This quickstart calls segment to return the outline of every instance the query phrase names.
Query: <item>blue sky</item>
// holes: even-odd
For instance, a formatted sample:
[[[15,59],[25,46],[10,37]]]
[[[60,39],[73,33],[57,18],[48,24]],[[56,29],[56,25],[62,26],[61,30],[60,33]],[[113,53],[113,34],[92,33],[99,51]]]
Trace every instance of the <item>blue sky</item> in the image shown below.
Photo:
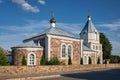
[[[51,11],[54,10],[55,18],[57,22],[57,27],[59,28],[75,35],[78,37],[81,30],[84,26],[87,20],[87,17],[88,13],[92,16],[92,20],[96,27],[99,31],[104,33],[108,38],[111,41],[113,48],[112,54],[115,54],[120,55],[120,10],[120,4],[119,6],[120,0],[0,0],[0,46],[4,48],[5,49],[10,50],[10,47],[21,44],[23,39],[24,39],[37,34],[41,32],[41,31],[50,27],[49,21],[51,17]]]

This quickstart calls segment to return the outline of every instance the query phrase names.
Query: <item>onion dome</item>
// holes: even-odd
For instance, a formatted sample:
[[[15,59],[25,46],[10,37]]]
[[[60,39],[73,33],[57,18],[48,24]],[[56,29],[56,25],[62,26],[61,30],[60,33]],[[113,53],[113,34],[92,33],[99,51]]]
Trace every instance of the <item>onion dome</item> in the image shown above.
[[[53,17],[50,19],[50,23],[56,23],[56,21]]]
[[[91,16],[89,14],[88,16],[88,20],[91,20]]]

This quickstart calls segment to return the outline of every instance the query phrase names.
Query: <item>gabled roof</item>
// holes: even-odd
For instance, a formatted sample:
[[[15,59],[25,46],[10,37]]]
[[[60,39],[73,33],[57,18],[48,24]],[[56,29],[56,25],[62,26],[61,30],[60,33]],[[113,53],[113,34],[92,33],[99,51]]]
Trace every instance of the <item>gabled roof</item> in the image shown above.
[[[33,40],[26,42],[21,44],[17,46],[12,47],[12,49],[15,48],[40,48],[42,46],[37,46],[39,45],[35,44]]]
[[[62,30],[55,27],[51,27],[46,30],[42,32],[37,35],[30,38],[23,40],[25,41],[33,39],[42,35],[49,34],[58,36],[62,36],[74,38],[76,37]]]
[[[90,33],[95,32],[97,31],[98,32],[94,25],[92,21],[90,16],[88,16],[88,20],[85,25],[81,32],[86,32]]]
[[[83,51],[90,51],[95,52],[92,50],[84,44],[83,45]]]
[[[74,36],[62,30],[55,27],[50,27],[50,28],[40,33],[39,35],[48,34],[56,35],[60,36],[73,37],[74,37]]]

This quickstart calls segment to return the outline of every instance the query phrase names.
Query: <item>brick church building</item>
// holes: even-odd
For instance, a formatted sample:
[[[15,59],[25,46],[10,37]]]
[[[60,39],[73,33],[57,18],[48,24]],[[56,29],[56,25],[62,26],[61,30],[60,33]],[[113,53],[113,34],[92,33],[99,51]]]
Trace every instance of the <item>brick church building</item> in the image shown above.
[[[46,30],[45,30],[39,34],[35,36],[28,38],[24,40],[23,39],[23,44],[16,46],[12,47],[13,61],[15,66],[16,65],[22,65],[22,58],[24,55],[27,62],[27,65],[40,65],[40,60],[43,54],[45,56],[46,60],[48,60],[49,61],[52,57],[57,56],[57,57],[62,63],[63,64],[67,65],[68,63],[68,56],[71,56],[72,64],[73,65],[79,65],[80,63],[81,57],[83,60],[83,64],[89,64],[89,58],[91,58],[92,65],[93,64],[97,64],[98,59],[99,59],[101,64],[102,64],[102,54],[103,56],[102,49],[102,45],[100,43],[99,38],[99,34],[98,30],[97,30],[92,22],[91,18],[89,15],[88,18],[87,22],[82,30],[80,34],[80,38],[76,38],[76,37],[56,27],[56,21],[54,17],[53,16],[50,20],[50,27]],[[74,29],[74,26],[73,27]]]

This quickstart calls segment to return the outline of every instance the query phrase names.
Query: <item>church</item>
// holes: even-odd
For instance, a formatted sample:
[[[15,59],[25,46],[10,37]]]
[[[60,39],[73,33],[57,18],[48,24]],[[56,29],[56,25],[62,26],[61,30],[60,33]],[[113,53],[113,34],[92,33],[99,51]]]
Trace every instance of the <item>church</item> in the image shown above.
[[[71,34],[68,33],[56,27],[56,21],[54,17],[53,16],[50,20],[50,26],[48,29],[44,30],[40,33],[39,34],[23,40],[23,42],[21,45],[15,46],[10,49],[12,49],[13,59],[13,64],[16,65],[22,65],[22,61],[23,55],[25,58],[28,66],[39,65],[40,65],[40,61],[43,54],[48,61],[55,56],[57,57],[60,62],[64,65],[68,65],[68,56],[70,56],[72,63],[72,65],[80,65],[81,59],[83,60],[83,64],[89,64],[89,60],[91,59],[91,64],[97,64],[98,60],[99,60],[102,65],[103,61],[102,45],[101,43],[100,45],[100,41],[99,36],[100,35],[98,31],[95,27],[91,19],[91,15],[90,17],[89,15],[86,23],[84,27],[80,33],[80,37],[78,38],[77,38]],[[74,29],[74,26],[73,27]]]

